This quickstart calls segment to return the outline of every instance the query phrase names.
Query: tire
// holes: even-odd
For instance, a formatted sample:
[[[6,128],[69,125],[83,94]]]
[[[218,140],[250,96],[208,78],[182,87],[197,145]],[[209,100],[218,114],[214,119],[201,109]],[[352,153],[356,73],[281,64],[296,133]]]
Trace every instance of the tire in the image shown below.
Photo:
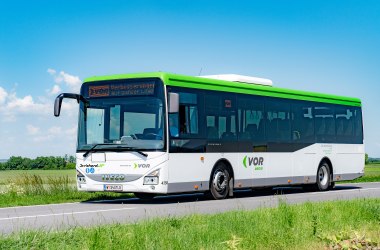
[[[135,196],[141,200],[143,200],[148,201],[153,199],[156,195],[151,193],[134,193]]]
[[[229,185],[231,177],[231,175],[226,166],[224,163],[219,163],[214,169],[211,176],[210,189],[211,197],[217,200],[221,199],[225,199],[228,195],[229,191]]]
[[[328,163],[326,162],[322,162],[318,168],[317,174],[316,185],[316,189],[319,191],[328,191],[331,185],[331,180],[330,167]]]

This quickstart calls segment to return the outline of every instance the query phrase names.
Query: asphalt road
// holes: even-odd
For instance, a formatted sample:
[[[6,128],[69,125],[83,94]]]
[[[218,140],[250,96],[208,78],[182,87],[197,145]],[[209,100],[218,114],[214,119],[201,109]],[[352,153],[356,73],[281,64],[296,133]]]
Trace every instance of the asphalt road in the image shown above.
[[[380,182],[375,183],[347,184],[337,185],[335,189],[327,192],[304,192],[298,188],[285,188],[275,189],[271,192],[255,191],[243,191],[235,192],[235,197],[224,200],[207,200],[202,194],[168,196],[164,197],[157,197],[151,201],[147,202],[142,201],[136,198],[131,198],[122,200],[87,202],[31,206],[4,208],[0,208],[0,234],[8,234],[16,231],[33,229],[56,230],[60,230],[76,226],[88,226],[112,223],[132,223],[137,221],[156,217],[181,216],[195,213],[204,214],[210,214],[222,212],[230,210],[249,210],[261,207],[270,207],[277,206],[280,199],[285,201],[290,204],[301,203],[308,201],[315,202],[333,200],[345,200],[357,198],[372,197],[376,197],[380,198]]]

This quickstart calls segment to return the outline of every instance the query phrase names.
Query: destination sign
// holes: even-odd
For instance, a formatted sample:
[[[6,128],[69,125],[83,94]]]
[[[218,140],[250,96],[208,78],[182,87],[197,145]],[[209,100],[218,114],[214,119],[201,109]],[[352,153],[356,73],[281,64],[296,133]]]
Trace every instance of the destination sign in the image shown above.
[[[105,85],[89,85],[88,94],[89,97],[104,97],[127,96],[142,96],[153,95],[155,87],[155,82],[151,81],[152,82],[129,83],[112,83]]]

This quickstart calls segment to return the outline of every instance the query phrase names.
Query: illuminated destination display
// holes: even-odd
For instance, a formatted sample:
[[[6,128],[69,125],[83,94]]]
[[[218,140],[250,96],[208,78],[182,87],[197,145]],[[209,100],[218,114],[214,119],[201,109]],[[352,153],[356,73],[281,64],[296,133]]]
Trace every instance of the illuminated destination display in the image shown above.
[[[143,82],[139,83],[113,83],[102,85],[89,85],[88,92],[88,97],[104,97],[127,96],[140,96],[153,95],[155,87],[155,82]]]

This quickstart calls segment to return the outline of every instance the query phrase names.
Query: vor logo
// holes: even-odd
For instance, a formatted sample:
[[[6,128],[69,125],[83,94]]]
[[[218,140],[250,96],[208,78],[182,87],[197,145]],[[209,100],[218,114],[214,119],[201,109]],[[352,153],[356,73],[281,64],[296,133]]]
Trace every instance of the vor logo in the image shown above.
[[[134,163],[134,169],[141,168],[149,168],[150,166],[150,164],[140,164]]]
[[[246,169],[249,166],[262,166],[264,162],[264,158],[262,157],[251,157],[245,156],[243,159],[243,164]]]

